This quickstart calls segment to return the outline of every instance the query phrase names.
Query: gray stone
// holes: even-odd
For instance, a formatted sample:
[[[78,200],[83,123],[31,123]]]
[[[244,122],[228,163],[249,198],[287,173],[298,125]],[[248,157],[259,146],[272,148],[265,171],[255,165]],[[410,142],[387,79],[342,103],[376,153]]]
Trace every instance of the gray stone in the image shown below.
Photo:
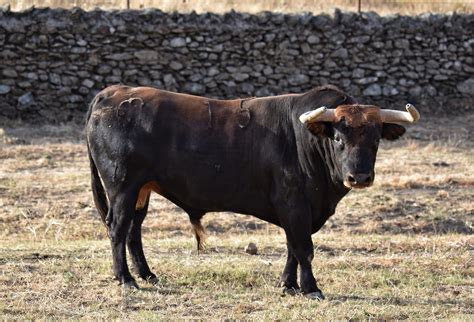
[[[364,35],[365,36],[352,37],[349,42],[352,43],[357,43],[364,44],[370,41],[370,36]]]
[[[52,84],[59,85],[61,84],[61,77],[56,73],[50,73],[49,76],[50,81]]]
[[[249,74],[245,73],[237,72],[236,73],[232,73],[231,76],[234,80],[241,82],[249,78],[250,77]]]
[[[136,69],[128,69],[123,72],[123,77],[129,77],[137,74],[138,72],[138,70]],[[151,74],[153,78],[159,78],[161,79],[161,73],[159,72],[154,71],[150,71],[150,76]],[[155,72],[157,77],[154,77],[155,74]]]
[[[339,48],[331,54],[331,57],[343,58],[343,59],[348,57],[348,50],[344,48]]]
[[[435,87],[431,85],[427,85],[425,88],[425,91],[429,96],[434,97],[437,95],[437,91]]]
[[[307,42],[310,44],[316,44],[320,42],[320,38],[314,35],[310,35],[307,39]]]
[[[380,96],[382,93],[382,89],[380,85],[376,84],[372,84],[363,91],[363,95],[366,96]]]
[[[62,99],[65,95],[66,96],[71,94],[71,88],[66,86],[64,86],[60,88],[57,93],[58,93],[58,97],[59,95]],[[68,101],[67,97],[66,99],[66,103]]]
[[[183,67],[183,65],[177,61],[172,61],[169,65],[171,69],[176,70],[181,70]]]
[[[449,79],[450,78],[446,75],[435,75],[434,78],[434,80],[439,81],[444,81]]]
[[[108,84],[113,84],[120,83],[122,80],[120,76],[110,75],[112,76],[108,76],[105,78],[105,82]]]
[[[357,79],[355,82],[358,84],[364,85],[376,82],[379,79],[376,77],[363,77],[365,78]]]
[[[434,60],[428,60],[426,63],[426,67],[432,69],[440,68],[439,67],[439,63]]]
[[[138,85],[143,86],[150,86],[152,84],[152,80],[148,79],[150,78],[144,77],[139,77],[137,81]]]
[[[166,74],[165,76],[164,74],[163,81],[166,87],[168,87],[172,85],[175,85],[176,83],[176,81],[172,74]]]
[[[301,46],[301,52],[304,54],[306,54],[311,52],[311,48],[307,43],[303,43]]]
[[[195,74],[192,74],[189,78],[190,81],[195,83],[196,82],[200,82],[203,78],[203,76],[202,75],[198,73],[193,73]]]
[[[462,93],[462,94],[466,94],[472,96],[474,96],[474,77],[472,78],[470,78],[460,83],[458,83],[456,87],[457,87],[458,91]]]
[[[34,72],[30,72],[26,74],[26,77],[31,80],[34,81],[38,80],[38,74]]]
[[[111,60],[118,61],[123,61],[132,59],[133,57],[131,54],[127,53],[114,53],[116,54],[107,55],[106,58]]]
[[[218,75],[220,73],[219,69],[215,67],[212,67],[208,69],[207,74],[207,75],[212,77],[213,76]]]
[[[383,70],[384,68],[385,67],[377,64],[373,64],[367,63],[369,64],[361,64],[360,67],[363,68],[369,69],[372,70]]]
[[[89,79],[85,79],[84,81],[83,79],[82,85],[90,89],[91,88],[93,87],[95,83],[94,82],[94,81]]]
[[[158,88],[162,88],[164,87],[162,82],[159,80],[154,80],[151,85],[154,87]]]
[[[384,47],[385,45],[385,43],[384,42],[376,41],[377,42],[373,42],[372,45],[374,47],[378,49],[380,49]]]
[[[49,80],[49,78],[47,74],[40,74],[39,77],[40,80],[44,82]]]
[[[233,66],[227,66],[226,69],[229,73],[233,73],[237,71],[237,68]]]
[[[17,83],[18,87],[26,89],[31,87],[33,85],[30,82],[26,81],[21,81],[23,82],[19,82]]]
[[[17,72],[14,69],[10,68],[5,68],[2,72],[3,76],[14,78],[18,76]]]
[[[263,73],[263,74],[267,76],[273,74],[273,69],[269,66],[268,66],[264,68]]]
[[[83,95],[87,95],[89,92],[90,91],[89,88],[82,86],[78,89],[78,92]]]
[[[0,95],[9,93],[11,91],[11,87],[7,85],[0,84]]]
[[[106,65],[102,65],[97,69],[97,73],[102,75],[109,74],[111,72],[112,68],[110,66]]]
[[[394,46],[397,48],[404,49],[408,49],[410,47],[410,43],[409,40],[405,39],[397,39],[396,41],[395,39]]]
[[[274,33],[271,33],[267,34],[264,36],[265,42],[270,43],[268,42],[272,42],[275,39],[276,35]]]
[[[87,49],[84,47],[74,47],[71,49],[71,53],[76,54],[82,54],[86,53]]]
[[[142,50],[134,52],[134,56],[140,60],[146,62],[156,62],[158,59],[158,54],[156,51],[150,50]]]
[[[416,72],[410,71],[406,72],[405,75],[409,78],[414,79],[418,79],[419,77],[419,76]]]
[[[205,86],[201,84],[192,82],[194,83],[186,83],[183,88],[183,90],[187,93],[201,95],[205,93]]]
[[[82,96],[78,95],[70,95],[69,98],[69,102],[72,103],[79,103],[84,101],[84,98]]]
[[[337,65],[333,60],[329,59],[324,62],[324,67],[327,69],[332,69],[338,66]]]
[[[352,71],[352,77],[355,78],[361,78],[365,76],[365,70],[363,69],[357,68]]]
[[[62,79],[62,84],[65,86],[73,86],[77,84],[79,80],[77,77],[73,76],[63,76]],[[40,79],[44,81],[45,81],[49,78],[43,79],[40,75]]]
[[[249,83],[243,83],[241,87],[242,91],[248,95],[253,95],[254,89],[255,89],[253,85]]]
[[[383,88],[382,92],[384,96],[394,96],[399,94],[399,90],[396,88],[390,85],[384,85]]]
[[[18,106],[21,108],[25,108],[31,105],[35,102],[33,95],[31,92],[29,92],[22,95],[18,98]]]
[[[258,89],[255,94],[258,97],[263,97],[272,95],[272,93],[268,88],[264,87],[261,87],[263,88]]]
[[[416,86],[409,89],[409,94],[411,97],[415,97],[416,98],[421,96],[422,92],[422,88],[420,86]]]
[[[291,75],[287,77],[289,84],[294,86],[297,85],[301,85],[306,84],[309,82],[309,78],[307,75],[303,74],[294,74],[296,75]]]
[[[186,39],[181,37],[176,37],[170,40],[170,46],[175,48],[184,47],[186,46]]]
[[[219,44],[214,46],[213,46],[212,50],[215,52],[218,52],[219,53],[224,51],[224,46],[223,44]]]

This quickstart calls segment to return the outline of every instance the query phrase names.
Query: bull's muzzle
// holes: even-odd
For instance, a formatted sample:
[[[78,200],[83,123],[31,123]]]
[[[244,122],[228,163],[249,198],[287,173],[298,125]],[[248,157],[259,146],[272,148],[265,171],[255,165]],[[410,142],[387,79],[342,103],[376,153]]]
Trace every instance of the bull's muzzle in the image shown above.
[[[348,188],[365,188],[371,186],[373,183],[374,177],[373,173],[348,173],[345,177],[343,184]]]

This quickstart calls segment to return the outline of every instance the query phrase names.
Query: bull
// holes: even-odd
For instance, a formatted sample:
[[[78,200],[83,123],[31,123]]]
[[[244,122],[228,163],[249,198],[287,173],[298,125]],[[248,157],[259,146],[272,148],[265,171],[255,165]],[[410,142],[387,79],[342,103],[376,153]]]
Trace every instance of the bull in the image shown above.
[[[355,99],[333,86],[319,87],[302,94],[292,94],[270,97],[228,100],[217,100],[165,91],[153,88],[116,85],[107,88],[97,94],[90,105],[86,123],[86,133],[91,172],[93,199],[102,219],[107,227],[112,249],[114,275],[126,287],[138,287],[129,270],[126,259],[126,246],[138,275],[143,279],[155,284],[158,280],[148,266],[142,247],[141,226],[147,212],[151,191],[156,192],[183,209],[189,215],[200,249],[202,244],[203,228],[200,220],[207,212],[228,211],[251,215],[283,228],[286,235],[288,255],[280,283],[287,292],[298,290],[310,298],[323,299],[324,295],[318,287],[312,272],[313,249],[312,234],[318,231],[335,211],[336,205],[351,189],[370,187],[374,180],[374,166],[380,139],[396,140],[406,132],[401,123],[413,123],[419,119],[419,114],[413,106],[407,104],[407,112],[381,109],[374,105],[359,105]],[[297,280],[298,264],[300,268],[300,287]]]

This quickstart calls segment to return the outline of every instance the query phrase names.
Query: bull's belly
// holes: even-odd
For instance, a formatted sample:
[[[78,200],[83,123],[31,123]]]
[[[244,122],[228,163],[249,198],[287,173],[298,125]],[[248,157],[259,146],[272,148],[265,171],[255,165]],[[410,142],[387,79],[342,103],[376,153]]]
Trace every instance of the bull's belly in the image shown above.
[[[156,167],[151,175],[140,191],[137,206],[144,205],[145,197],[152,191],[163,196],[182,208],[208,212],[227,211],[251,215],[275,224],[276,219],[267,189],[258,184],[262,182],[258,177],[248,175],[243,169],[224,164],[219,167],[213,164],[183,164],[179,161],[173,160],[163,166]]]

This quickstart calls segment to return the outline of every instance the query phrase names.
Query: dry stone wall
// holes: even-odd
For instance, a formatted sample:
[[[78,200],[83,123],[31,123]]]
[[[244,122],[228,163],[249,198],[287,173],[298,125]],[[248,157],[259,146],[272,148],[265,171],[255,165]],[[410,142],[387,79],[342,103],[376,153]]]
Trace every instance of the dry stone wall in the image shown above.
[[[96,92],[110,84],[148,85],[170,90],[218,98],[228,98],[271,95],[292,92],[302,92],[323,84],[335,84],[365,103],[374,103],[402,108],[407,101],[416,104],[423,111],[459,111],[472,108],[474,97],[474,15],[428,15],[413,17],[399,16],[381,17],[374,13],[356,14],[337,11],[333,16],[305,14],[287,15],[266,12],[256,15],[231,12],[225,15],[164,13],[158,10],[126,11],[85,11],[76,8],[71,10],[57,9],[33,9],[16,13],[6,10],[0,11],[0,117],[3,121],[18,118],[33,122],[63,122],[73,120],[82,120],[88,103]]]

